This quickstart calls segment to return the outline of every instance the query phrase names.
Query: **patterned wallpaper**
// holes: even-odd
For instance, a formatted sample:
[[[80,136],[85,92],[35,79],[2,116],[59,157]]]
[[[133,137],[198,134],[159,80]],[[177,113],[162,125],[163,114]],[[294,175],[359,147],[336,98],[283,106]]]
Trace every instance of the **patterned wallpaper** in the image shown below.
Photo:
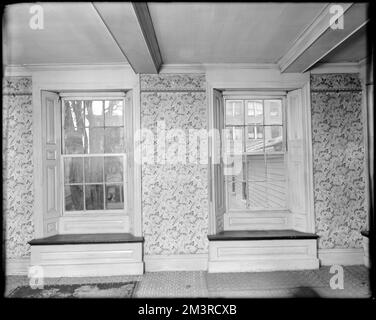
[[[165,255],[172,254],[190,254],[207,252],[208,246],[207,236],[208,226],[208,198],[207,165],[190,162],[188,158],[185,162],[173,164],[156,164],[147,163],[142,165],[142,195],[143,229],[145,239],[144,250],[146,255],[159,254]],[[141,75],[141,127],[149,129],[156,133],[158,123],[163,122],[166,130],[175,128],[182,129],[188,138],[188,129],[207,129],[206,99],[205,90],[205,76],[200,74],[166,74],[164,75]],[[172,141],[166,138],[166,150],[170,150]]]
[[[3,130],[2,134],[3,144],[3,215],[5,243],[5,251],[8,258],[16,258],[28,256],[30,253],[27,242],[33,238],[34,228],[32,219],[34,198],[33,193],[32,132],[32,86],[30,77],[4,77],[3,82]]]
[[[316,231],[319,236],[319,248],[362,248],[362,238],[360,231],[366,226],[367,218],[365,203],[364,149],[361,100],[361,84],[357,74],[321,74],[311,76],[312,139],[313,147],[314,197],[316,224]]]

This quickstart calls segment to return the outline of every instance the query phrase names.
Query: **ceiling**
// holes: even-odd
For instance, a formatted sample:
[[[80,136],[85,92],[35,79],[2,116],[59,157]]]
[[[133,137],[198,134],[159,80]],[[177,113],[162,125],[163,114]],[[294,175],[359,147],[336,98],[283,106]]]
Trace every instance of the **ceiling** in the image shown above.
[[[229,63],[276,63],[288,50],[302,33],[322,11],[325,3],[148,3],[149,10],[156,37],[164,64]],[[31,4],[14,4],[6,7],[4,41],[4,65],[54,64],[107,64],[126,63],[127,60],[103,21],[91,3],[44,3],[42,5],[44,12],[44,30],[32,30],[29,25],[31,15],[29,11]],[[350,38],[324,58],[322,62],[348,62],[359,61],[365,57],[366,35],[360,32]]]
[[[324,7],[325,3],[215,3],[189,4],[150,3],[149,8],[164,63],[276,63],[303,30],[308,26]]]
[[[29,9],[34,4],[16,4],[7,7],[5,16],[6,30],[5,36],[6,60],[7,64],[68,64],[83,63],[87,64],[114,63],[122,63],[126,61],[120,50],[111,36],[95,10],[90,3],[43,3],[44,23],[44,28],[41,30],[34,30],[30,28],[29,23],[31,16]]]

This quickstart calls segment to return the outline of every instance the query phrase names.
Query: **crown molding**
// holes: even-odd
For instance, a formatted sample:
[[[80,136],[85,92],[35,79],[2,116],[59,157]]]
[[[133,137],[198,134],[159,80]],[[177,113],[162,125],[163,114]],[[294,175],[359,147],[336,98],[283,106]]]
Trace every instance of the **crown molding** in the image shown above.
[[[159,72],[160,73],[205,73],[205,69],[203,64],[162,64],[161,68]]]
[[[282,57],[278,62],[279,67],[280,65],[281,72],[283,72],[296,60],[325,32],[330,28],[328,21],[330,21],[331,14],[330,12],[330,8],[334,3],[330,3],[325,5],[322,10],[316,17],[308,27],[300,34],[286,53]],[[341,5],[344,9],[343,15],[354,3],[335,3],[337,5]]]
[[[272,69],[279,70],[279,68],[278,64],[274,63],[205,63],[203,65],[206,70],[217,69]]]
[[[343,63],[320,63],[315,65],[310,71],[311,74],[318,74],[337,73],[359,73],[360,71],[359,63],[353,62],[355,63],[349,62],[345,62]]]
[[[117,70],[121,69],[129,71],[133,70],[128,63],[112,63],[108,64],[31,64],[15,65],[11,65],[5,66],[5,76],[31,76],[33,72],[48,71],[69,71],[92,70]]]
[[[15,77],[19,77],[32,76],[32,72],[27,68],[23,66],[19,65],[8,65],[4,66],[4,76],[7,77],[11,76]]]

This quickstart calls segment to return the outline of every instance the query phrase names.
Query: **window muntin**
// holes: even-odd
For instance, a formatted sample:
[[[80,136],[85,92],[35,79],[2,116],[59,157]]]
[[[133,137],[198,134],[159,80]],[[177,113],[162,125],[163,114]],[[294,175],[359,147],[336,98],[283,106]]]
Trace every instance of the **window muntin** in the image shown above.
[[[236,175],[226,176],[226,183],[228,211],[276,209],[286,209],[286,182],[285,159],[285,138],[283,104],[284,98],[276,98],[238,99],[225,99],[225,118],[226,140],[229,152],[233,151],[232,147],[236,141],[242,150],[242,163],[240,172]]]
[[[90,98],[79,99],[66,97],[63,101],[63,135],[62,147],[64,192],[63,207],[64,213],[81,213],[124,212],[127,204],[125,200],[127,179],[126,180],[125,119],[125,102],[123,98]]]

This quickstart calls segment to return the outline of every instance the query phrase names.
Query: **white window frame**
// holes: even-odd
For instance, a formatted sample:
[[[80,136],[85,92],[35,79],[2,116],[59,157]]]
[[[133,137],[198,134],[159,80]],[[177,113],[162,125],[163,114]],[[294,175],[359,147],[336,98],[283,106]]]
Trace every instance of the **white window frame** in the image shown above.
[[[117,215],[128,214],[129,206],[128,199],[129,201],[128,193],[130,192],[128,186],[129,178],[127,165],[129,162],[129,146],[132,139],[129,135],[128,125],[131,114],[130,110],[126,110],[125,96],[124,93],[118,92],[93,92],[73,93],[66,92],[59,94],[61,101],[60,107],[61,115],[61,159],[60,166],[61,184],[60,189],[62,202],[61,206],[62,210],[62,217],[76,217],[101,216],[114,214]],[[66,100],[122,100],[124,108],[123,116],[124,138],[124,153],[106,153],[84,154],[64,154],[64,106]],[[123,189],[124,209],[118,209],[85,210],[75,211],[65,211],[65,194],[64,171],[64,159],[74,157],[81,158],[104,157],[112,157],[121,156],[123,157]],[[99,183],[77,183],[77,185],[83,185],[83,194],[84,209],[85,207],[85,185],[97,184]],[[105,206],[105,189],[104,190],[104,203]],[[105,187],[105,182],[102,182],[103,186]]]
[[[243,111],[245,111],[245,102],[252,100],[282,100],[282,129],[283,151],[279,152],[267,153],[274,155],[284,155],[285,157],[284,167],[285,177],[284,184],[286,192],[285,206],[281,207],[272,207],[268,208],[262,207],[256,207],[237,209],[230,209],[229,202],[228,181],[225,176],[225,188],[226,210],[226,214],[237,213],[255,213],[288,211],[289,206],[288,192],[287,169],[287,134],[286,97],[286,92],[280,92],[271,93],[263,92],[252,92],[252,94],[242,93],[237,93],[232,91],[223,92],[224,108],[224,117],[225,129],[226,127],[226,105],[227,101],[241,101],[242,103]],[[254,153],[242,152],[242,162],[244,156],[253,155],[259,155]],[[262,127],[265,127],[265,118],[264,107],[263,109],[263,122]],[[243,135],[243,141],[246,145],[246,132],[244,129]],[[258,154],[265,157],[266,153],[265,152]],[[247,190],[249,181],[246,179],[246,188]],[[241,125],[245,129],[247,125]],[[247,197],[247,202],[250,200]],[[244,117],[246,117],[244,112]]]

